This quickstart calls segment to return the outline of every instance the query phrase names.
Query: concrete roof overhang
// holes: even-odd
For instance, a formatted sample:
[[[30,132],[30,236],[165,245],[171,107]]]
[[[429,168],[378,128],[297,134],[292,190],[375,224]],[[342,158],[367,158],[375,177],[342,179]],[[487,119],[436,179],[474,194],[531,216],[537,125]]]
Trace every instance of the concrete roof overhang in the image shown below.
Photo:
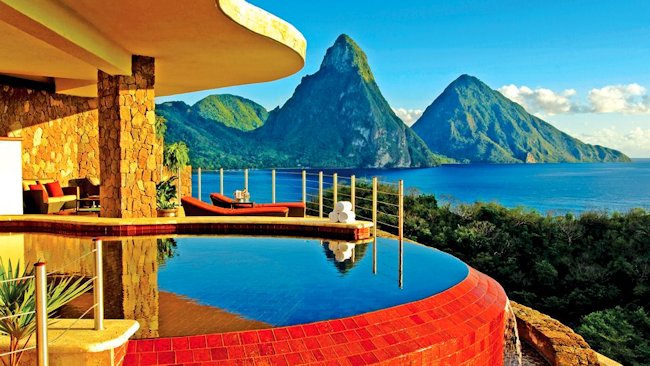
[[[151,56],[156,59],[156,96],[162,96],[216,88],[275,80],[295,73],[304,66],[306,42],[302,34],[290,24],[242,0],[29,0],[0,0],[0,74],[40,81],[53,79],[57,93],[92,97],[97,95],[97,69],[115,75],[131,75],[131,55]]]

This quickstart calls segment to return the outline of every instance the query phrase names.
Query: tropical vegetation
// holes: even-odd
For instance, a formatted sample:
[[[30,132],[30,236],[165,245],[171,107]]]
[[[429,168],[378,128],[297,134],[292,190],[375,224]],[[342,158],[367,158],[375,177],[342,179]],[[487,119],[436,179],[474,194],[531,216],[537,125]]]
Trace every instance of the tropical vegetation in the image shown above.
[[[648,306],[650,299],[650,212],[637,208],[626,213],[586,212],[578,216],[568,214],[561,216],[542,215],[534,211],[519,208],[509,209],[494,203],[480,203],[459,205],[439,204],[435,196],[411,191],[405,197],[404,234],[408,238],[453,254],[475,268],[491,276],[503,286],[511,299],[544,312],[570,326],[580,334],[597,350],[627,365],[650,365],[650,319]],[[378,196],[380,229],[395,234],[397,191],[394,185],[381,185]],[[366,183],[358,183],[356,215],[371,218],[371,187]],[[339,186],[339,197],[350,195],[349,186]],[[332,199],[332,191],[325,191],[325,202]],[[317,209],[317,202],[309,202],[311,209]]]
[[[8,355],[0,358],[4,366],[18,366],[24,353],[18,351],[25,348],[36,331],[35,298],[36,287],[34,277],[34,267],[29,265],[22,267],[19,261],[14,267],[10,259],[6,264],[0,257],[0,336],[8,336],[10,341]],[[58,277],[48,281],[46,292],[48,297],[46,306],[48,318],[54,317],[56,311],[64,305],[87,291],[92,287],[91,282],[84,278]]]

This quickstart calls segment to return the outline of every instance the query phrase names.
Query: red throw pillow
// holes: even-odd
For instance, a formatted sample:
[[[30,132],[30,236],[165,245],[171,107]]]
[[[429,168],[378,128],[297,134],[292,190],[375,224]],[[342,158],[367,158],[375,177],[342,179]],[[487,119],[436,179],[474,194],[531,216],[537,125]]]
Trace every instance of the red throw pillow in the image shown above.
[[[64,196],[64,192],[63,192],[59,182],[55,181],[51,183],[47,183],[44,185],[46,190],[49,197],[60,197]]]
[[[43,201],[44,202],[46,202],[48,198],[48,194],[46,189],[40,184],[37,184],[33,185],[29,185],[29,187],[31,191],[35,191],[39,190],[42,191]]]

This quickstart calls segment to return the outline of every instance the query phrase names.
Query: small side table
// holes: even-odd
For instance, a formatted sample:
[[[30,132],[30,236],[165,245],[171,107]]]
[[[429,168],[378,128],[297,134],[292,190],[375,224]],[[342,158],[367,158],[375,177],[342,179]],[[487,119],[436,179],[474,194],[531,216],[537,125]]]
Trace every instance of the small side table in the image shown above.
[[[98,212],[100,208],[100,196],[98,195],[93,195],[87,197],[78,199],[77,202],[77,211],[94,212]],[[90,207],[81,207],[82,203],[86,203]]]
[[[255,204],[253,204],[255,203],[250,201],[248,202],[238,202],[236,201],[231,203],[231,208],[235,209],[238,208],[253,208]]]

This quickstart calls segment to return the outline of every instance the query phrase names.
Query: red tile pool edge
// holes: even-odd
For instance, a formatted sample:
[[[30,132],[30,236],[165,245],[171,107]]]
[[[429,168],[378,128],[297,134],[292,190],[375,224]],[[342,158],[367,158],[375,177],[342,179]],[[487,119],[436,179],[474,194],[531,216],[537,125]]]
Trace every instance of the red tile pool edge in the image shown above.
[[[129,341],[123,366],[165,365],[350,365],[499,365],[503,363],[506,295],[501,286],[488,276],[470,268],[468,277],[455,286],[441,293],[422,300],[351,317],[272,329],[181,337],[150,339]]]
[[[370,228],[364,227],[342,227],[307,225],[303,225],[299,223],[237,223],[219,222],[185,223],[129,224],[104,224],[26,220],[13,220],[11,221],[0,221],[0,232],[23,231],[29,232],[89,236],[129,236],[152,235],[209,234],[211,235],[224,234],[233,235],[237,234],[248,235],[283,235],[324,237],[346,240],[362,240],[370,238]]]

